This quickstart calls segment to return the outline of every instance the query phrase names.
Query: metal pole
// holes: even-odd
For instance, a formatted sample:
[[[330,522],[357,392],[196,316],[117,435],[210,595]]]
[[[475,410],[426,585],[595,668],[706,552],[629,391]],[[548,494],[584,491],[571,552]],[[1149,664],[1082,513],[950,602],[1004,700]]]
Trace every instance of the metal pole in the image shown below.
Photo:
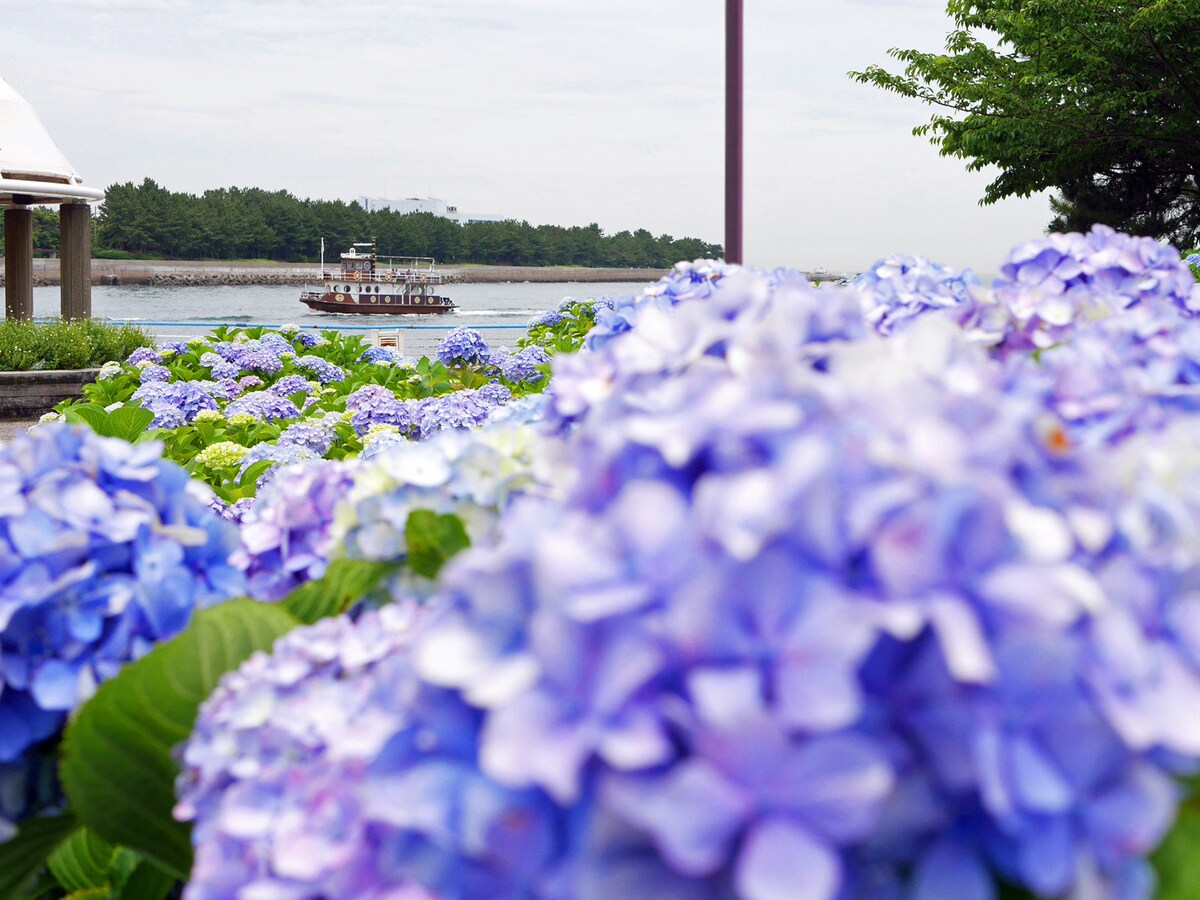
[[[742,231],[743,169],[743,0],[726,0],[726,144],[725,169],[725,261],[741,264],[743,260]]]

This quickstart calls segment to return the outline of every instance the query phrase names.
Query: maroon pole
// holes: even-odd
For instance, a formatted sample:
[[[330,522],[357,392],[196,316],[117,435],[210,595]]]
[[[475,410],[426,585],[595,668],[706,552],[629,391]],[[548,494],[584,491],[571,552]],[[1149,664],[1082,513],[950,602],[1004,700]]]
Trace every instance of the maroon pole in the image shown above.
[[[726,0],[726,127],[725,188],[725,261],[739,264],[743,262],[742,233],[743,133],[743,0]]]

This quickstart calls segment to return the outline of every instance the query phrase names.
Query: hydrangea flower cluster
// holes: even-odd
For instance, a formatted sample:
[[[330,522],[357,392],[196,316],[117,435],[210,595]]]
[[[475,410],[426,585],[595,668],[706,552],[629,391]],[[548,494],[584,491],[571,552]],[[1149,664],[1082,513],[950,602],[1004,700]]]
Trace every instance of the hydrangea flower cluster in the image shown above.
[[[163,361],[161,357],[154,349],[147,347],[138,347],[127,357],[126,361],[129,365],[136,366],[148,363],[157,364],[161,364]]]
[[[359,358],[363,361],[381,365],[404,365],[408,363],[407,359],[393,347],[368,347]]]
[[[597,305],[595,311],[595,325],[588,335],[584,345],[590,349],[598,349],[618,334],[629,330],[642,309],[651,306],[666,310],[683,300],[704,299],[710,296],[716,286],[726,275],[738,270],[738,267],[711,260],[697,260],[690,263],[681,261],[665,276],[642,291],[640,295],[615,297],[608,306]]]
[[[282,477],[274,477],[264,487],[253,505],[241,515],[240,545],[231,557],[231,563],[246,572],[249,595],[262,600],[279,600],[303,582],[320,577],[327,568],[331,529],[336,505],[345,498],[353,484],[357,463],[319,460],[289,469]]]
[[[974,331],[983,342],[994,344],[1002,338],[1008,325],[1008,311],[985,294],[982,284],[971,270],[957,270],[918,256],[897,255],[877,262],[851,282],[864,299],[867,323],[886,336],[919,316],[930,311],[949,311],[968,331]]]
[[[176,817],[196,820],[197,855],[185,897],[229,896],[248,883],[295,896],[529,897],[544,864],[557,851],[565,828],[562,815],[537,791],[508,789],[478,774],[471,753],[479,715],[452,694],[419,681],[404,651],[414,630],[408,609],[390,607],[366,613],[357,624],[340,618],[295,631],[280,640],[272,656],[258,654],[225,679],[203,707],[185,757]],[[264,716],[251,723],[242,712],[245,695],[258,696]],[[437,811],[443,796],[455,797],[460,813],[446,818]],[[243,779],[242,762],[261,760],[255,779]],[[420,869],[425,876],[420,882],[406,873]]]
[[[277,395],[287,397],[295,393],[309,394],[312,388],[310,382],[301,375],[289,375],[281,378],[270,386],[269,390]]]
[[[467,365],[486,362],[490,351],[487,342],[478,331],[461,326],[452,330],[441,340],[436,351],[438,359],[445,365]]]
[[[498,367],[504,379],[513,384],[536,381],[545,377],[535,367],[550,363],[550,357],[542,347],[535,344],[521,349],[514,353],[503,347],[489,352],[487,359],[488,364]]]
[[[299,408],[288,398],[269,391],[254,391],[243,395],[228,404],[225,410],[227,419],[239,414],[247,414],[261,420],[270,421],[281,419],[299,418],[301,414]]]
[[[182,630],[195,608],[233,595],[241,589],[240,573],[226,562],[236,540],[236,532],[207,511],[207,500],[182,469],[161,459],[161,446],[98,437],[87,430],[50,422],[0,447],[0,742],[0,763],[19,763],[31,747],[58,731],[70,710],[124,663],[141,655],[155,643]]]
[[[524,493],[551,494],[557,477],[551,450],[526,423],[495,423],[472,431],[444,431],[422,442],[378,440],[373,454],[363,456],[371,462],[359,470],[353,491],[333,531],[336,539],[335,555],[374,561],[401,561],[407,553],[405,529],[409,514],[418,508],[456,515],[462,520],[473,543],[491,537],[498,516],[516,495]]]
[[[1014,330],[1006,343],[1017,349],[1047,347],[1069,336],[1072,326],[1079,321],[1108,316],[1142,303],[1176,307],[1189,316],[1200,310],[1200,288],[1190,270],[1173,247],[1151,239],[1119,233],[1104,225],[1096,225],[1086,234],[1055,234],[1017,246],[1002,264],[994,287],[996,298],[1008,308],[1014,320]]]
[[[310,354],[298,357],[295,362],[297,366],[313,373],[317,380],[322,384],[327,384],[344,380],[345,372],[338,366],[325,360],[318,356]]]
[[[1178,795],[1172,777],[1200,764],[1200,605],[1196,605],[1200,510],[1172,495],[1180,477],[1138,441],[1067,441],[1046,380],[1019,390],[1011,359],[1001,361],[935,305],[886,339],[867,325],[859,289],[812,289],[796,273],[728,270],[709,280],[678,280],[698,295],[643,303],[590,352],[555,361],[554,414],[575,423],[562,447],[574,469],[565,500],[523,496],[505,511],[495,537],[460,556],[445,570],[430,615],[396,647],[348,673],[341,648],[328,674],[295,662],[294,650],[254,668],[203,712],[187,761],[180,815],[194,818],[202,890],[227,891],[251,878],[264,890],[320,895],[347,889],[369,896],[615,896],[784,898],[993,896],[995,879],[1048,896],[1147,896],[1151,882],[1144,859],[1169,827]],[[276,723],[348,706],[363,697],[351,720],[360,730],[283,732]],[[385,503],[343,539],[364,556],[403,519]],[[372,622],[359,634],[346,622],[300,640],[356,649],[380,631]],[[1161,434],[1198,454],[1200,432],[1173,419]],[[1171,265],[1138,244],[1109,242],[1133,253],[1170,283]],[[1081,299],[1081,309],[1108,296],[1109,276],[1089,282],[1100,299]],[[1166,297],[1146,276],[1137,304]],[[240,729],[237,740],[217,743],[217,724]],[[523,825],[517,838],[496,836],[498,822]],[[1161,351],[1159,336],[1140,332],[1148,353]],[[249,710],[288,709],[264,722]]]

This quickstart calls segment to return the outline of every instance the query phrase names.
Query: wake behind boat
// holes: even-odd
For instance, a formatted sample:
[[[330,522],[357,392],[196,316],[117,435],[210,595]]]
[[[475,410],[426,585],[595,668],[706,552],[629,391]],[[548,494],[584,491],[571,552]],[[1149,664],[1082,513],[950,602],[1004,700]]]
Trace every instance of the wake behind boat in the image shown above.
[[[322,286],[319,290],[304,286],[299,300],[317,312],[378,314],[406,314],[445,313],[457,307],[450,299],[436,292],[445,282],[444,276],[436,270],[436,260],[425,257],[390,257],[377,255],[375,242],[353,244],[349,251],[340,255],[340,269],[326,272],[322,264]]]

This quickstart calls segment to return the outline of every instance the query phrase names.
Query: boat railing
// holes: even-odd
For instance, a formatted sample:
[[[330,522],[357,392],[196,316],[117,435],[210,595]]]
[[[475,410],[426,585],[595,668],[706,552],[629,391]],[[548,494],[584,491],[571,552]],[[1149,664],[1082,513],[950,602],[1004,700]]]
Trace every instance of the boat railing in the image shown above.
[[[411,284],[442,284],[446,282],[442,273],[432,272],[413,272],[388,270],[366,273],[361,271],[347,272],[323,272],[322,277],[326,282],[331,280],[367,283],[388,284],[406,283]]]

